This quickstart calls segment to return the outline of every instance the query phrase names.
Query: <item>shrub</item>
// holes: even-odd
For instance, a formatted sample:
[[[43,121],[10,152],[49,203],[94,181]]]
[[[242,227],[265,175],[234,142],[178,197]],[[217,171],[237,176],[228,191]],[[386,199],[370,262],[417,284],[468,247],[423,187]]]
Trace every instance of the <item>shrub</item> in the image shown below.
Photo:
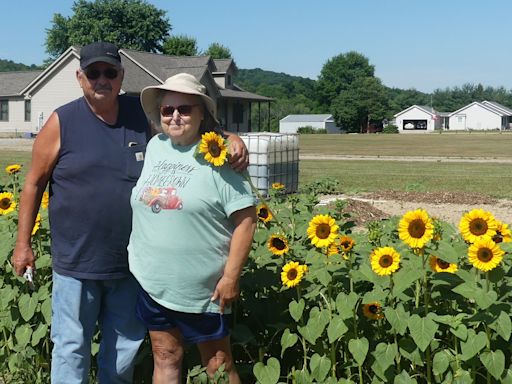
[[[320,129],[314,128],[311,126],[306,126],[304,127],[299,127],[297,131],[300,134],[326,134],[328,130],[324,129]]]
[[[396,134],[400,131],[398,131],[398,126],[391,124],[387,124],[389,125],[384,126],[382,130],[382,133],[389,134]]]

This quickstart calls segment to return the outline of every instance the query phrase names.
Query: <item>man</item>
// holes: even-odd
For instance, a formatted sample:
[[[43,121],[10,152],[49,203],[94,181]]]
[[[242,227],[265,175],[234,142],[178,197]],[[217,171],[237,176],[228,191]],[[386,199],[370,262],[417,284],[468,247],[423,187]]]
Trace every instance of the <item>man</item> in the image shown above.
[[[146,331],[135,315],[135,303],[138,287],[128,269],[126,249],[131,229],[130,193],[142,169],[146,144],[152,134],[138,98],[119,95],[124,74],[117,46],[106,42],[96,42],[82,47],[80,54],[80,67],[76,72],[76,77],[83,91],[82,97],[58,108],[51,115],[34,143],[31,167],[27,175],[20,202],[18,233],[12,261],[17,274],[22,275],[28,266],[35,267],[35,260],[31,245],[31,232],[44,190],[50,181],[50,198],[49,213],[52,237],[52,259],[53,277],[51,338],[54,344],[52,355],[52,383],[88,383],[91,351],[91,341],[98,323],[101,334],[100,350],[98,356],[99,382],[111,384],[132,382],[134,359]],[[236,169],[243,169],[247,164],[247,153],[242,141],[235,135],[231,149],[235,154],[232,166]]]

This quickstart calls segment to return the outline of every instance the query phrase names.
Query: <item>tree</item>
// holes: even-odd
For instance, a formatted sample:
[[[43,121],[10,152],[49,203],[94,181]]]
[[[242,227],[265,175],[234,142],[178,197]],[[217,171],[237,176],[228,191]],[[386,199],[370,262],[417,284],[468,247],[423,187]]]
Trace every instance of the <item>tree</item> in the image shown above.
[[[351,84],[357,79],[363,77],[374,77],[374,66],[370,64],[366,57],[359,53],[352,51],[345,54],[341,54],[329,59],[322,69],[317,84],[317,91],[320,104],[329,107],[334,99],[343,91],[351,87]]]
[[[197,43],[195,38],[184,35],[176,35],[178,36],[173,36],[166,39],[163,45],[163,53],[167,55],[178,56],[194,56],[198,55]]]
[[[232,58],[232,55],[230,49],[218,43],[213,42],[215,43],[210,44],[210,45],[204,54],[213,58],[211,59],[228,59]]]
[[[371,121],[380,123],[384,118],[388,118],[389,111],[388,100],[386,89],[381,83],[379,79],[374,77],[361,77],[354,80],[349,87],[339,94],[334,100],[331,107],[331,111],[336,121],[337,125],[352,131],[363,132]]]
[[[171,25],[163,10],[159,9],[143,0],[95,0],[91,2],[84,0],[77,0],[73,5],[72,9],[74,13],[71,17],[67,18],[58,13],[54,14],[52,27],[47,29],[46,48],[47,52],[51,57],[56,58],[72,45],[84,45],[101,40],[112,42],[121,48],[125,48],[150,52],[161,52],[163,43],[171,30]]]

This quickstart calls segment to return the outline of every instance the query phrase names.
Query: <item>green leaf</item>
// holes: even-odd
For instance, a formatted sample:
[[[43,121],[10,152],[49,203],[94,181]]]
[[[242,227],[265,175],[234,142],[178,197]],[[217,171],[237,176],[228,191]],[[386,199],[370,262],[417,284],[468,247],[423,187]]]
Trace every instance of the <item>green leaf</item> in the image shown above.
[[[463,324],[459,324],[456,328],[450,328],[450,332],[454,334],[457,338],[463,341],[466,341],[468,336],[468,331],[467,327]]]
[[[479,358],[489,373],[498,381],[504,370],[505,366],[505,356],[501,350],[497,350],[495,351],[486,351],[480,354]]]
[[[306,326],[297,327],[299,332],[310,344],[315,344],[317,339],[321,336],[324,331],[326,326],[329,322],[329,315],[326,310],[320,311],[314,307],[310,314],[310,318],[309,318]]]
[[[348,328],[345,323],[341,316],[334,316],[329,323],[327,330],[328,337],[329,341],[331,344],[339,338],[343,336],[348,330]]]
[[[272,357],[267,360],[267,366],[261,362],[256,363],[253,368],[253,372],[257,379],[259,384],[275,384],[278,382],[280,374],[280,361]]]
[[[414,282],[419,279],[423,276],[423,272],[421,269],[410,267],[412,266],[407,266],[397,272],[393,277],[394,287],[393,285],[392,296],[396,297],[405,290],[413,286]]]
[[[461,369],[457,371],[456,371],[454,375],[453,384],[474,384],[474,382],[471,376],[470,372]]]
[[[475,332],[472,330],[468,330],[468,337],[466,342],[461,342],[461,359],[465,361],[469,360],[482,350],[486,346],[487,342],[487,338],[486,334],[482,331],[475,335]]]
[[[28,322],[33,316],[35,312],[38,302],[37,298],[28,294],[24,294],[20,297],[19,302],[19,310],[21,315],[24,320]]]
[[[41,305],[41,314],[43,315],[44,319],[46,322],[46,324],[51,324],[51,316],[52,312],[51,307],[51,298],[47,298]]]
[[[298,303],[294,300],[289,303],[289,308],[290,314],[297,323],[300,319],[303,313],[303,311],[305,307],[305,301],[301,298]]]
[[[512,368],[508,368],[504,376],[501,380],[501,383],[504,384],[512,384]]]
[[[421,351],[425,351],[428,346],[435,336],[436,332],[438,328],[438,324],[431,319],[427,317],[423,318],[415,314],[410,317],[408,321],[408,326],[412,337],[414,341],[418,347]]]
[[[336,307],[338,312],[344,320],[345,319],[354,317],[354,310],[356,306],[358,299],[359,299],[357,293],[352,292],[348,295],[340,292],[336,298]]]
[[[409,319],[408,313],[406,313],[404,308],[401,303],[397,305],[396,309],[390,308],[392,307],[387,307],[384,312],[386,318],[396,332],[401,335],[405,334],[407,327],[408,317]]]
[[[395,357],[397,356],[397,349],[395,345],[396,344],[379,343],[376,347],[374,352],[372,353],[375,358],[376,363],[382,368],[382,371],[385,371],[389,366],[393,365],[395,361]]]
[[[494,330],[507,342],[510,338],[512,330],[512,323],[510,319],[510,318],[511,317],[504,312],[502,310],[498,318],[495,322],[490,325],[490,328]]]
[[[434,375],[438,376],[443,374],[448,368],[450,363],[451,358],[453,357],[451,353],[447,350],[441,350],[434,355],[433,362],[433,371]]]
[[[465,282],[452,289],[452,291],[468,299],[474,299],[474,295],[475,295],[477,291],[482,291],[475,283],[469,282]]]
[[[48,330],[48,326],[45,324],[39,324],[37,328],[32,334],[32,336],[31,345],[35,347],[40,341],[42,339],[47,335]]]
[[[320,355],[316,353],[311,357],[310,364],[310,368],[312,377],[318,380],[318,382],[323,382],[329,371],[331,367],[331,360],[324,355],[320,356]]]
[[[24,324],[16,328],[15,334],[17,342],[17,343],[20,347],[24,347],[27,346],[30,341],[32,333],[32,331],[31,327],[27,324]]]
[[[353,355],[356,362],[359,366],[362,366],[367,355],[369,348],[369,342],[364,336],[363,338],[353,339],[349,340],[348,348],[351,354]]]
[[[315,277],[324,287],[328,287],[332,280],[332,276],[331,275],[326,269],[322,268],[323,269],[317,269],[317,270],[313,272]]]
[[[439,244],[438,248],[435,252],[436,255],[444,261],[448,263],[451,263],[458,264],[460,259],[459,255],[460,255],[459,251],[455,248],[449,243],[442,240]]]
[[[487,292],[482,289],[479,290],[474,292],[474,296],[473,297],[476,303],[480,309],[487,309],[488,307],[496,302],[498,297],[497,293],[495,291],[491,290]]]
[[[393,382],[395,384],[410,384],[417,383],[417,381],[413,378],[410,377],[408,373],[404,370],[400,373],[400,374],[396,376]]]
[[[283,333],[281,339],[281,344],[282,348],[281,353],[281,357],[283,357],[285,350],[295,345],[298,340],[298,335],[291,333],[289,329],[287,327]]]

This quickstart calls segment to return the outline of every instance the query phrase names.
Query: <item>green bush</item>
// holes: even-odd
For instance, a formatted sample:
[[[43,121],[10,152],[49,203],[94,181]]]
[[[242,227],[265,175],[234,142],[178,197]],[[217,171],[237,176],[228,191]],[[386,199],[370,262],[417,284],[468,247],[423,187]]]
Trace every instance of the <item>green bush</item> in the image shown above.
[[[391,124],[387,124],[389,125],[384,126],[382,132],[382,133],[389,134],[397,134],[398,132],[398,126]]]
[[[297,131],[297,133],[302,134],[327,134],[327,130],[325,129],[318,129],[314,128],[311,126],[306,126],[304,127],[299,127]]]

